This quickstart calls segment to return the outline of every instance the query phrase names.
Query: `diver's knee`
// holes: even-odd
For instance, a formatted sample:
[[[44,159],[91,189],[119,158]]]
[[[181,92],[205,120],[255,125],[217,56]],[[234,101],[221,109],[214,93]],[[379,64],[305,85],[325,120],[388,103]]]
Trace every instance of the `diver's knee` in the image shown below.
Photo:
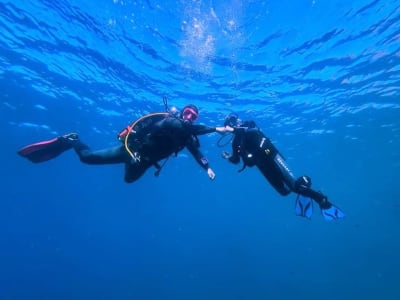
[[[135,181],[136,179],[132,177],[127,175],[126,173],[124,179],[125,183],[131,183]]]
[[[127,183],[132,183],[139,179],[143,173],[135,172],[129,172],[129,171],[125,173],[124,180]]]
[[[286,196],[290,194],[292,191],[290,189],[286,188],[280,188],[276,190],[278,191],[278,193],[282,196]]]
[[[293,191],[291,187],[283,180],[279,181],[275,180],[271,180],[271,178],[268,179],[270,180],[268,180],[271,186],[282,196],[286,196],[290,194]]]

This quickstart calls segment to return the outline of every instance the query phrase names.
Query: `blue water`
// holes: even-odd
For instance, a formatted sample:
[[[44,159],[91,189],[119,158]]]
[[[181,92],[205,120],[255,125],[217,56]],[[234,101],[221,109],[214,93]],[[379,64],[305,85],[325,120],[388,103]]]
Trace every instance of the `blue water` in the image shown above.
[[[1,149],[0,244],[0,299],[378,299],[400,299],[398,284],[400,280],[400,194],[397,183],[400,166],[400,0],[350,1],[263,1],[247,0],[209,1],[35,0],[1,0],[0,8],[0,122],[3,141]],[[238,167],[226,163],[220,156],[222,149],[217,147],[218,134],[201,137],[202,148],[217,175],[211,182],[186,151],[168,161],[158,179],[150,169],[141,180],[133,184],[123,183],[123,166],[90,166],[81,164],[72,151],[44,164],[33,164],[16,155],[16,150],[29,143],[75,131],[94,149],[117,145],[116,134],[131,121],[146,113],[164,110],[162,98],[167,97],[171,105],[182,106],[192,102],[200,108],[200,122],[210,125],[221,125],[226,114],[235,110],[244,119],[254,119],[280,150],[296,175],[307,174],[313,178],[314,187],[323,191],[346,212],[346,218],[337,222],[325,222],[317,209],[311,221],[295,217],[294,196],[280,197],[254,168],[237,174]]]

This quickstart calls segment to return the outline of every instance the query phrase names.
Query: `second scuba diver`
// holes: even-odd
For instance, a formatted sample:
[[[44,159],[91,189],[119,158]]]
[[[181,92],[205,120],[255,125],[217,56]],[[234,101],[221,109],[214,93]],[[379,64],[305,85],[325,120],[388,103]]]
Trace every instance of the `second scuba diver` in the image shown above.
[[[226,118],[224,124],[234,135],[232,143],[232,153],[223,152],[222,157],[237,165],[242,158],[243,166],[239,171],[240,172],[244,170],[246,166],[252,167],[256,166],[267,180],[281,196],[285,196],[293,192],[297,194],[295,207],[297,216],[302,216],[307,218],[311,218],[313,211],[312,200],[314,200],[320,207],[323,216],[327,221],[345,217],[343,211],[328,201],[327,196],[320,192],[311,189],[311,178],[307,176],[302,176],[296,179],[278,150],[256,125],[254,121],[246,121],[242,123],[237,114],[231,113]]]

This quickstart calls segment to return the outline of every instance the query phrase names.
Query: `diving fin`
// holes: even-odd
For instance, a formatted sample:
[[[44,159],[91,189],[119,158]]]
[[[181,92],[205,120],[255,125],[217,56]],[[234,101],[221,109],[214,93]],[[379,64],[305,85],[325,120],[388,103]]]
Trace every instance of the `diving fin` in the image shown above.
[[[330,221],[344,218],[345,216],[344,212],[340,209],[337,207],[333,205],[329,206],[331,207],[325,208],[321,208],[321,212],[323,216],[326,221]]]
[[[303,217],[310,219],[313,213],[313,206],[312,199],[308,197],[298,194],[296,199],[295,208],[296,216],[300,216]]]
[[[31,144],[24,147],[17,151],[19,155],[26,158],[32,162],[37,163],[43,162],[54,158],[73,147],[73,141],[78,141],[78,134],[73,133],[58,137],[52,139]]]

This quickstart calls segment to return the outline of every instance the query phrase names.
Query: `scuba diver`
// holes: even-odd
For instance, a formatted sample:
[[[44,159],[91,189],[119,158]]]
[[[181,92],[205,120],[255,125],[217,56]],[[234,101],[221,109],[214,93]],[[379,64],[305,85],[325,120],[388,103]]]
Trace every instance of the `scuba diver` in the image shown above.
[[[150,166],[155,166],[156,170],[155,174],[157,177],[170,155],[175,155],[186,147],[201,167],[206,170],[210,179],[214,179],[215,173],[210,167],[207,159],[199,150],[200,144],[197,136],[214,132],[226,132],[226,127],[211,127],[193,124],[197,119],[199,114],[198,109],[194,104],[186,105],[180,113],[175,107],[167,108],[167,112],[149,114],[140,118],[119,133],[118,137],[122,144],[108,149],[93,151],[79,139],[78,134],[72,133],[49,140],[29,145],[20,149],[17,153],[33,162],[38,163],[52,159],[69,149],[74,149],[82,162],[90,165],[113,164],[125,164],[125,182],[131,183],[139,179]],[[164,159],[163,165],[159,163]]]
[[[296,179],[278,150],[256,125],[254,121],[248,121],[242,122],[236,113],[230,113],[225,120],[224,125],[234,136],[232,142],[232,155],[227,152],[222,152],[222,157],[229,160],[232,164],[238,164],[242,158],[243,166],[239,171],[243,171],[247,166],[250,167],[256,166],[268,181],[280,195],[285,196],[292,192],[297,193],[296,203],[295,205],[296,215],[308,218],[311,218],[313,212],[312,199],[320,206],[323,217],[328,221],[345,217],[343,211],[329,202],[327,196],[320,192],[311,189],[311,178],[307,176],[302,176]]]

